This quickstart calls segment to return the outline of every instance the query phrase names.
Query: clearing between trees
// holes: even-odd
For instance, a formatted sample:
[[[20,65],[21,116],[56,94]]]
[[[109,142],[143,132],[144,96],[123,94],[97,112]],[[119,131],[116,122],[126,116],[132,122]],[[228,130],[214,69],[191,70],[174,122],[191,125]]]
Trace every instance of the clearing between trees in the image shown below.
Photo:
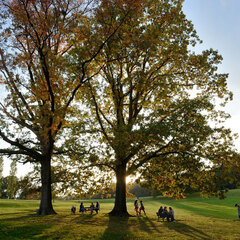
[[[240,189],[228,192],[226,200],[220,200],[215,198],[203,199],[196,193],[191,195],[186,199],[176,201],[169,198],[161,197],[154,198],[150,197],[140,198],[144,203],[146,210],[147,216],[124,218],[110,217],[106,214],[112,210],[114,199],[109,199],[99,200],[101,208],[99,214],[90,215],[89,213],[79,214],[79,207],[81,200],[77,201],[54,201],[53,205],[59,214],[46,216],[38,216],[34,214],[39,206],[39,201],[29,200],[0,200],[0,239],[49,239],[107,239],[183,239],[238,239],[240,236],[240,221],[237,221],[237,210],[234,205],[239,199]],[[173,208],[175,211],[176,223],[157,221],[156,212],[161,205]],[[130,214],[134,215],[133,199],[127,199],[127,204]],[[77,213],[74,215],[70,214],[71,205],[77,206]],[[88,206],[92,200],[84,200],[84,205]]]

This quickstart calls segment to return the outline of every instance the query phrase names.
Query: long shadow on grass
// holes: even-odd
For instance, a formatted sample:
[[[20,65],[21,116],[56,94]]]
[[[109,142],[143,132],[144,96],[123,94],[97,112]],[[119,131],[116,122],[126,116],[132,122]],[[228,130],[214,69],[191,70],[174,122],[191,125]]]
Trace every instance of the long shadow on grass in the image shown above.
[[[42,234],[45,231],[52,226],[42,225],[41,224],[33,225],[13,226],[5,224],[4,225],[0,224],[0,239],[3,240],[7,240],[12,239],[10,240],[19,239],[32,239],[33,237],[34,236]],[[42,236],[41,238],[37,238],[40,239],[46,239],[46,236]]]
[[[161,233],[157,227],[150,218],[146,217],[139,217],[138,220],[140,227],[140,229],[143,231],[147,231],[145,232],[151,233],[152,231],[153,230],[159,233]]]
[[[28,214],[28,215],[12,217],[12,218],[1,219],[0,222],[0,238],[1,240],[10,239],[34,239],[47,239],[46,233],[48,230],[50,228],[58,222],[63,218],[65,218],[65,216],[56,215],[40,216],[39,216],[35,214]],[[61,234],[65,234],[62,230]]]
[[[64,218],[64,216],[58,215],[49,215],[43,216],[35,214],[27,214],[23,212],[23,213],[19,213],[19,215],[21,214],[21,216],[17,216],[16,217],[14,212],[12,215],[14,214],[14,217],[2,219],[1,218],[0,223],[3,222],[10,222],[12,221],[22,223],[31,224],[33,222],[45,222],[49,221],[47,220],[48,218],[50,222],[55,221],[52,219],[56,219],[56,221],[60,221],[58,220]],[[26,215],[23,215],[24,214]]]
[[[118,218],[118,217],[109,216],[109,220],[107,228],[103,234],[101,239],[104,240],[110,240],[115,239],[113,240],[127,239],[128,237],[132,237],[132,235],[130,231],[129,232],[129,227],[128,222],[129,218],[127,217]]]
[[[192,206],[189,204],[177,202],[176,202],[173,204],[172,205],[177,208],[182,209],[189,211],[198,215],[210,217],[221,218],[232,218],[233,216],[233,214],[231,212],[227,212],[227,211],[223,213],[221,206],[218,206],[214,208],[210,208],[212,207],[211,204],[207,205],[203,205],[199,207],[197,206]],[[199,203],[201,203],[200,201]]]
[[[164,222],[164,223],[168,228],[177,232],[181,234],[187,236],[192,238],[190,239],[201,240],[211,239],[210,236],[209,236],[203,232],[197,229],[185,224],[177,222],[176,223],[170,222]]]
[[[25,211],[12,212],[6,213],[1,213],[0,216],[15,215],[21,215],[29,213],[32,213],[32,210],[25,210],[27,211],[23,210]]]
[[[84,224],[82,223],[86,224],[89,224],[94,225],[94,221],[93,217],[97,214],[93,214],[83,213],[85,214],[80,214],[77,219],[77,222],[75,223],[80,224]]]

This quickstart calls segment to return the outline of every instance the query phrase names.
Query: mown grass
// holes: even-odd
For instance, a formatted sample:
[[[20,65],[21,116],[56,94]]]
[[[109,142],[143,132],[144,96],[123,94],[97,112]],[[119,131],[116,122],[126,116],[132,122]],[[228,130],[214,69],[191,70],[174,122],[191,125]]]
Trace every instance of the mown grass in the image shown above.
[[[72,215],[69,210],[73,204],[79,209],[80,201],[54,201],[54,209],[59,214],[48,216],[37,216],[35,213],[39,205],[39,201],[9,200],[0,200],[0,239],[25,239],[35,239],[39,240],[44,239],[95,239],[99,240],[142,239],[169,239],[229,239],[240,240],[240,221],[237,220],[237,210],[234,206],[235,202],[240,202],[240,190],[231,190],[225,200],[219,200],[215,198],[205,199],[200,198],[198,194],[192,194],[186,199],[176,201],[168,198],[161,197],[151,198],[153,197],[142,198],[146,208],[147,216],[124,218],[109,217],[107,214],[113,207],[113,199],[100,200],[101,210],[99,214],[90,215],[90,213]],[[160,205],[165,206],[171,206],[175,209],[176,222],[172,223],[157,221],[156,212]],[[127,200],[128,212],[134,216],[133,200]],[[89,206],[91,201],[84,201],[84,206]]]

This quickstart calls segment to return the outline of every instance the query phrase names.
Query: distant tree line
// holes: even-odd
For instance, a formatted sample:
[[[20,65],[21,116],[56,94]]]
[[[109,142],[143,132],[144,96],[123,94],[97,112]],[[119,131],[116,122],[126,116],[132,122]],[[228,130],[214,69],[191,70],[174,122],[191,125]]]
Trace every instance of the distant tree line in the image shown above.
[[[33,170],[22,177],[16,177],[17,170],[16,161],[12,161],[10,167],[10,171],[8,176],[4,177],[2,176],[3,168],[3,160],[4,159],[0,158],[0,199],[19,199],[36,200],[40,199],[41,190],[39,170],[36,166]],[[74,185],[71,181],[66,185],[61,183],[66,181],[62,179],[64,174],[65,178],[68,174],[56,168],[52,167],[53,191],[53,199],[100,199],[115,198],[116,192],[116,187],[114,183],[110,181],[107,186],[105,185],[100,188],[96,188],[91,187],[86,190],[85,194],[80,193],[76,190],[81,187],[78,182]],[[141,183],[131,182],[127,185],[127,190],[126,194],[127,198],[136,198],[150,196],[154,197],[159,195],[163,195],[163,191],[161,191],[154,186],[150,186],[148,181],[146,181]],[[219,171],[215,173],[216,181],[222,190],[234,189],[238,188],[238,182],[234,181],[226,183],[226,181],[222,181],[223,177],[221,176],[225,173]],[[191,193],[195,192],[200,191],[200,189],[192,188],[187,186],[184,193]],[[231,172],[227,175],[231,175],[234,173]],[[229,176],[232,178],[234,176]]]

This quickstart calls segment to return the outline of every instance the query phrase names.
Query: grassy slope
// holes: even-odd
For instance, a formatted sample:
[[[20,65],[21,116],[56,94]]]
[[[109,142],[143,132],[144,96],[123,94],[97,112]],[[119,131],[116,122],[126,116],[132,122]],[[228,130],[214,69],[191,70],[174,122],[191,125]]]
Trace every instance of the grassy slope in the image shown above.
[[[110,218],[106,215],[113,208],[113,200],[100,200],[101,210],[98,215],[94,214],[92,216],[88,213],[81,215],[78,212],[75,216],[70,214],[70,209],[73,204],[79,209],[80,201],[54,201],[54,208],[59,214],[52,216],[38,216],[34,215],[39,205],[39,201],[7,200],[0,200],[0,239],[63,239],[112,239],[172,239],[240,239],[240,221],[236,221],[237,215],[237,209],[233,207],[236,202],[240,202],[240,190],[234,190],[230,192],[225,200],[219,200],[214,198],[208,199],[201,199],[198,194],[194,194],[185,199],[177,201],[162,197],[152,198],[143,198],[144,203],[146,208],[147,216],[137,217],[133,217],[126,219]],[[160,205],[174,207],[177,223],[157,222],[156,212]],[[128,207],[129,213],[134,215],[133,200],[128,200]],[[90,205],[90,201],[84,201],[85,206]]]

